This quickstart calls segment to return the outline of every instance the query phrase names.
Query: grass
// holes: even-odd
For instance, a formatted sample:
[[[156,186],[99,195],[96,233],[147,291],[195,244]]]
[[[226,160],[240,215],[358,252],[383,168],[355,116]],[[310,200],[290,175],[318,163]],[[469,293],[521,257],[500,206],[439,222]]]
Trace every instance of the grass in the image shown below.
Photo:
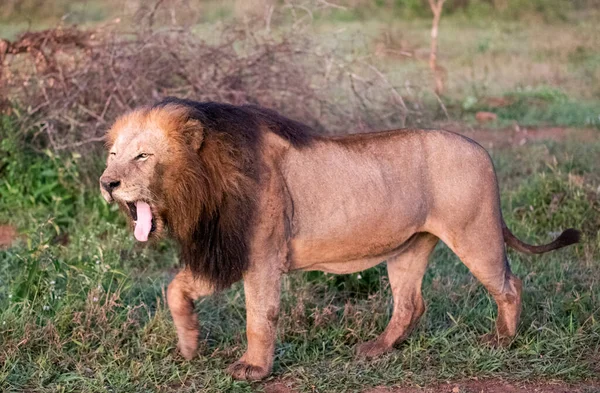
[[[600,65],[598,56],[600,35],[592,20],[598,18],[595,10],[586,15],[576,14],[567,21],[555,21],[551,23],[531,22],[488,17],[473,18],[461,13],[443,16],[440,26],[438,64],[443,67],[446,83],[442,98],[451,119],[460,119],[472,124],[476,111],[490,111],[499,115],[495,126],[504,126],[516,123],[525,126],[543,126],[548,125],[586,127],[600,127]],[[342,50],[358,59],[375,58],[374,62],[414,110],[425,110],[430,115],[445,120],[446,114],[441,110],[438,100],[432,93],[432,80],[428,63],[431,21],[426,18],[393,17],[343,21],[317,20],[314,26],[317,47],[323,50]],[[411,102],[422,104],[413,108]]]
[[[598,377],[600,352],[600,270],[598,265],[600,213],[596,159],[600,154],[600,144],[571,141],[563,145],[551,142],[492,152],[501,182],[504,212],[509,225],[521,236],[536,242],[548,241],[554,231],[573,226],[583,228],[584,244],[540,257],[527,257],[510,251],[513,270],[524,280],[524,311],[517,339],[507,348],[496,349],[482,344],[479,338],[492,329],[496,310],[491,298],[462,264],[443,244],[437,248],[425,277],[423,291],[429,308],[415,332],[395,351],[372,362],[354,359],[355,344],[379,335],[390,317],[391,299],[383,267],[378,267],[357,275],[337,276],[318,273],[293,273],[285,278],[277,353],[273,379],[291,380],[299,391],[353,392],[377,385],[421,384],[450,379],[496,377],[506,379],[529,380],[548,378],[574,382]],[[164,289],[178,264],[175,248],[167,242],[147,247],[135,243],[122,218],[102,201],[96,189],[83,181],[72,156],[62,157],[24,152],[11,144],[11,124],[5,121],[2,146],[6,165],[0,183],[0,222],[16,225],[24,236],[15,246],[0,252],[0,390],[8,392],[25,391],[56,392],[221,391],[246,392],[263,389],[263,383],[234,382],[223,370],[241,355],[245,347],[245,307],[241,285],[197,303],[202,329],[202,354],[188,363],[177,354],[174,327],[164,303]]]
[[[561,90],[542,85],[535,88],[530,87],[506,92],[502,95],[503,102],[501,106],[495,105],[484,97],[479,99],[469,95],[462,104],[463,119],[471,122],[478,111],[494,112],[497,116],[497,125],[509,125],[517,123],[521,126],[536,126],[545,125],[569,127],[593,127],[600,128],[600,101],[593,101],[575,100],[571,98]]]

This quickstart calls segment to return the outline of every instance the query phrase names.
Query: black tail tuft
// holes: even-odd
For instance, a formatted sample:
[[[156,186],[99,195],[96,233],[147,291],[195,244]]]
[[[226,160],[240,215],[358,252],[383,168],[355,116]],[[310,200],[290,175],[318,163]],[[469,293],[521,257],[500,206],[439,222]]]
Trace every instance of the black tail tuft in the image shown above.
[[[557,248],[561,248],[572,244],[579,243],[581,238],[581,233],[578,229],[570,228],[563,231],[560,235],[555,241]]]

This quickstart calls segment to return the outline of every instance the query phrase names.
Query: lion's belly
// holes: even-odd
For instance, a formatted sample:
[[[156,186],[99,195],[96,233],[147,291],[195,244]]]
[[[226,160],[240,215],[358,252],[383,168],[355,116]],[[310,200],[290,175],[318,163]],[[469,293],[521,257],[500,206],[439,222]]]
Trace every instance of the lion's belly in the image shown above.
[[[421,198],[423,189],[422,178],[418,173],[403,173],[400,165],[395,165],[399,159],[390,156],[397,153],[392,144],[378,150],[376,156],[363,151],[353,151],[334,145],[325,145],[310,152],[310,156],[304,157],[300,151],[290,157],[285,176],[293,207],[290,269],[319,270],[340,273],[363,270],[377,264],[397,252],[410,237],[423,226],[427,214],[425,201]]]
[[[341,213],[343,209],[329,215],[323,214],[300,214],[296,224],[296,231],[290,242],[291,268],[329,271],[335,273],[330,265],[341,264],[366,264],[365,269],[374,265],[392,255],[419,229],[420,223],[404,215],[396,214],[392,211],[385,213],[380,211],[383,204],[373,209],[365,208],[362,213],[373,213],[368,217],[362,215]],[[339,266],[334,269],[345,269]]]
[[[320,242],[311,241],[291,240],[292,257],[289,265],[290,270],[316,270],[338,274],[345,274],[357,272],[370,268],[397,254],[401,253],[410,236],[395,246],[388,245],[386,246],[358,242],[352,245],[333,239]]]

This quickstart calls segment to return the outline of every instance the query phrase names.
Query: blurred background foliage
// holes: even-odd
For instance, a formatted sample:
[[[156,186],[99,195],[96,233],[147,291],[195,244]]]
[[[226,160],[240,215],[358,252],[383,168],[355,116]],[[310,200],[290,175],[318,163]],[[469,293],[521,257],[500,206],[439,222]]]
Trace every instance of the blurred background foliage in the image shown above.
[[[35,23],[36,25],[53,24],[59,21],[79,24],[97,22],[134,13],[141,8],[152,8],[155,3],[137,0],[127,0],[123,1],[109,0],[102,1],[94,0],[71,1],[67,0],[4,0],[0,15],[0,21],[7,23]],[[445,3],[444,10],[445,15],[461,14],[474,19],[494,17],[513,19],[540,18],[547,21],[568,19],[573,11],[585,11],[596,7],[600,4],[597,0],[453,0]],[[340,0],[329,3],[336,6],[315,11],[318,17],[346,20],[376,18],[430,18],[431,11],[427,0]],[[290,5],[305,6],[311,2],[276,0],[203,0],[199,1],[185,0],[183,7],[181,1],[167,0],[162,2],[165,7],[185,8],[185,11],[174,11],[178,16],[190,19],[195,17],[199,20],[217,19],[245,15],[251,8],[255,12],[266,5]],[[312,1],[313,5],[320,2]]]

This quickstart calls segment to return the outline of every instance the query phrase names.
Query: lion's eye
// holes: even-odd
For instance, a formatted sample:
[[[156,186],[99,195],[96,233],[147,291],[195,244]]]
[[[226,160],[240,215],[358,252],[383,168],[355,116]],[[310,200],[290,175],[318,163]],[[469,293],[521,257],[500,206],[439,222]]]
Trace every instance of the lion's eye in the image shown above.
[[[149,154],[147,153],[141,153],[135,157],[135,160],[144,160],[148,158],[149,156]]]

